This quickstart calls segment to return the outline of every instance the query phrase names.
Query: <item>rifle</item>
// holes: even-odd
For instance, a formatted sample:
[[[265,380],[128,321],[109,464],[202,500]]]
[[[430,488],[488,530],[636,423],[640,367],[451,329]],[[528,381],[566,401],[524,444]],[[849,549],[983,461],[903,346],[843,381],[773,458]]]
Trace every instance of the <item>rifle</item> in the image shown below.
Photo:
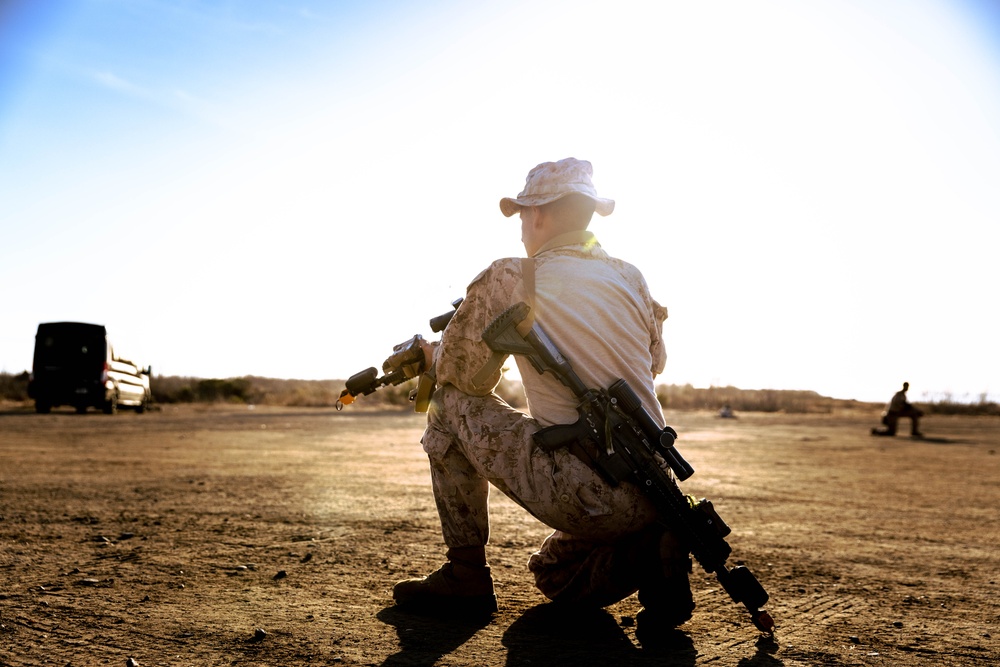
[[[353,403],[357,396],[370,394],[384,386],[390,385],[395,386],[415,377],[421,376],[420,383],[415,391],[410,393],[409,400],[416,403],[415,408],[416,412],[426,412],[427,404],[434,389],[433,379],[424,380],[424,356],[421,346],[423,338],[419,333],[410,339],[394,346],[392,355],[385,360],[382,367],[384,375],[380,376],[373,366],[351,376],[346,382],[335,407],[339,412],[346,405]],[[443,331],[454,315],[464,299],[460,298],[452,302],[452,310],[429,320],[429,325],[434,334]]]
[[[770,597],[748,568],[741,566],[730,568],[725,564],[732,550],[724,539],[731,531],[707,499],[697,500],[681,491],[670,472],[683,482],[695,471],[673,446],[678,434],[671,426],[661,429],[643,407],[639,398],[624,379],[619,379],[606,390],[589,389],[540,327],[527,319],[531,307],[520,301],[490,322],[481,337],[495,353],[525,356],[539,374],[551,371],[580,401],[577,407],[580,416],[576,424],[549,426],[534,434],[535,442],[546,451],[565,446],[587,461],[613,486],[627,480],[637,484],[653,502],[663,523],[676,534],[707,573],[713,573],[734,602],[745,606],[755,627],[773,637],[776,624],[763,607]]]

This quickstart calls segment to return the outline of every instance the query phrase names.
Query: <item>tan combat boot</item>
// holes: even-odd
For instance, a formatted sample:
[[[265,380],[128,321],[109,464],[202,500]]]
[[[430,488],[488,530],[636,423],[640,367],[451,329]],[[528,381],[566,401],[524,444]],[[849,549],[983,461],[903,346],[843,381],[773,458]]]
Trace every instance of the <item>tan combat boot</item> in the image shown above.
[[[397,606],[420,612],[439,614],[493,614],[498,608],[489,566],[486,563],[484,547],[449,548],[447,562],[440,568],[426,577],[400,581],[393,587],[393,597]]]

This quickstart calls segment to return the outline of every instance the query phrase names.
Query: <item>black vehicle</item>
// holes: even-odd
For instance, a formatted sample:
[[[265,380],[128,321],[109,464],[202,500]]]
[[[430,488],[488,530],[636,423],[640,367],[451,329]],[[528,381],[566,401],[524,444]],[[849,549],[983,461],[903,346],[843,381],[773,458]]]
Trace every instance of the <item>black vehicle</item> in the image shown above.
[[[107,414],[115,414],[120,406],[130,406],[140,413],[145,411],[150,401],[150,368],[143,369],[132,362],[118,357],[108,339],[106,328],[102,325],[73,322],[40,323],[36,335],[32,372],[28,387],[28,396],[35,400],[36,413],[48,413],[53,406],[71,405],[81,414],[91,407],[100,408]]]

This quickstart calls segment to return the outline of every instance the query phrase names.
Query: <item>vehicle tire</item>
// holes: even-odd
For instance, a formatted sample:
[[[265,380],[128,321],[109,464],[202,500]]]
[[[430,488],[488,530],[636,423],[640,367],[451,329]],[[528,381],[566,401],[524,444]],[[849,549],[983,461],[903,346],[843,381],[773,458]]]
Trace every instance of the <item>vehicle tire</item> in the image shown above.
[[[36,413],[41,414],[47,414],[51,412],[51,405],[43,401],[36,401],[35,406]]]
[[[144,396],[140,403],[136,408],[136,413],[140,414],[144,413],[148,408],[149,396]]]
[[[116,387],[113,391],[109,399],[105,403],[103,407],[103,413],[110,415],[117,414],[118,410],[118,391]]]

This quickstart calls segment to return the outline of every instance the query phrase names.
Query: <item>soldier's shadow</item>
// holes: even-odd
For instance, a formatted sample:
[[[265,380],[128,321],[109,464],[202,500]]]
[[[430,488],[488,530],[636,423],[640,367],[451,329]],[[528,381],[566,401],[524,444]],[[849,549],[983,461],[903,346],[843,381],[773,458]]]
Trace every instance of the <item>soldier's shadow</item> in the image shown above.
[[[504,633],[502,643],[507,649],[506,667],[518,667],[532,665],[590,667],[657,665],[671,667],[694,667],[697,653],[689,637],[681,631],[671,631],[662,645],[654,649],[636,646],[610,613],[603,609],[574,611],[564,606],[547,603],[526,610]]]
[[[953,438],[923,435],[915,437],[903,434],[892,437],[885,437],[885,440],[891,442],[911,442],[918,443],[920,442],[938,444],[974,444],[975,441],[957,438]]]
[[[912,440],[938,444],[971,444],[971,441],[960,439],[942,437],[926,436],[916,438],[912,438]]]
[[[492,622],[489,616],[459,616],[453,615],[439,616],[407,612],[394,605],[385,608],[376,615],[379,620],[394,627],[399,638],[399,651],[391,655],[383,661],[381,667],[435,665],[439,659],[455,650]]]

